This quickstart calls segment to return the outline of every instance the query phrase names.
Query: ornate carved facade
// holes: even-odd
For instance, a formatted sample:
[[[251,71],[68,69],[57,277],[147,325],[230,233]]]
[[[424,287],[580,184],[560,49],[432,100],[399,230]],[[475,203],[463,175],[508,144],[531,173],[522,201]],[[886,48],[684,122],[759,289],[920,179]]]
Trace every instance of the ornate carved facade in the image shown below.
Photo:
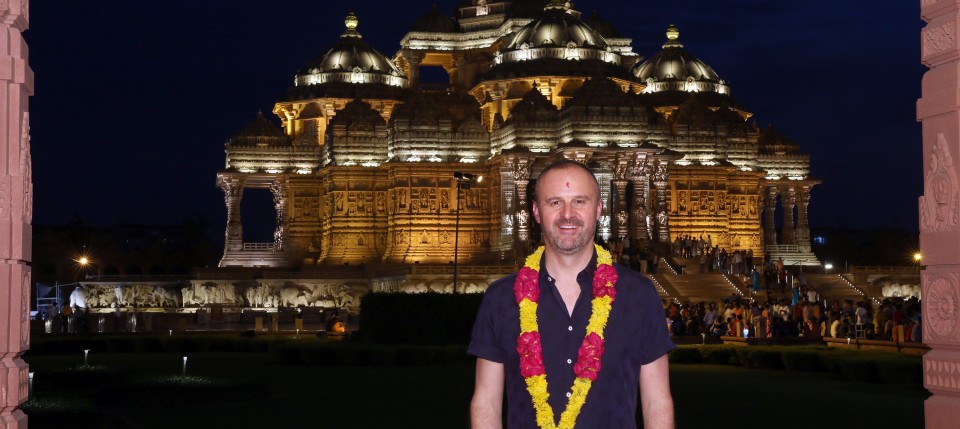
[[[449,264],[459,240],[459,261],[468,264],[513,264],[539,238],[530,209],[535,181],[543,167],[559,158],[574,159],[593,167],[600,182],[604,209],[598,233],[602,239],[625,238],[656,244],[669,242],[679,235],[712,235],[720,246],[782,256],[790,263],[817,263],[811,252],[807,218],[810,190],[819,181],[809,178],[809,158],[773,129],[761,130],[748,120],[753,115],[731,97],[731,88],[707,65],[685,52],[676,27],[669,27],[663,50],[645,62],[633,51],[632,42],[595,14],[584,21],[568,2],[472,0],[459,7],[452,18],[434,8],[416,22],[391,60],[363,42],[356,16],[347,16],[345,33],[322,55],[298,72],[288,96],[273,108],[281,123],[279,128],[260,116],[226,143],[226,168],[218,173],[218,184],[224,192],[228,221],[223,266],[299,267],[304,265],[381,264]],[[245,243],[239,205],[246,188],[266,188],[273,192],[276,215],[273,243]],[[450,79],[444,86],[419,83],[421,67],[443,67]],[[454,172],[467,172],[485,179],[459,192]]]

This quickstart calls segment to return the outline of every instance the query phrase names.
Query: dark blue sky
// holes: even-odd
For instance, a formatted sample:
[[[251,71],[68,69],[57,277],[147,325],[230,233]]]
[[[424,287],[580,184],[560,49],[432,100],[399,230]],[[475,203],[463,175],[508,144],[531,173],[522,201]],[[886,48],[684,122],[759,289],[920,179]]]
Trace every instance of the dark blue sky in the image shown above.
[[[35,193],[35,224],[61,223],[77,217],[104,225],[118,222],[165,224],[200,215],[221,231],[225,218],[222,194],[215,186],[215,173],[224,163],[223,142],[262,110],[267,114],[290,85],[297,70],[332,44],[343,30],[343,17],[350,7],[357,13],[364,38],[387,56],[392,56],[410,25],[434,4],[450,15],[458,0],[365,0],[360,2],[233,0],[178,1],[116,0],[99,2],[33,1],[30,30],[26,34],[37,85],[31,108]],[[753,113],[760,125],[774,124],[811,155],[813,175],[824,180],[813,192],[810,220],[813,227],[867,228],[893,226],[917,229],[917,198],[922,191],[920,126],[915,122],[915,102],[920,94],[919,31],[922,26],[916,1],[870,2],[866,10],[858,10],[863,2],[742,0],[734,2],[679,0],[664,2],[581,0],[575,4],[587,17],[593,9],[612,22],[624,36],[632,38],[635,51],[648,59],[659,51],[667,25],[678,24],[686,50],[712,66],[731,86],[733,96]]]

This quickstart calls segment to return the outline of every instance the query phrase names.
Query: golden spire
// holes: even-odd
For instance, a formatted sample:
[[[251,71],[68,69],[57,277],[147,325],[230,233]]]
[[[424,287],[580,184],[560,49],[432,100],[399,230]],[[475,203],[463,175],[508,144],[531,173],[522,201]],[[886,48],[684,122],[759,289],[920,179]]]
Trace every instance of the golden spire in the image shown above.
[[[671,41],[676,40],[679,36],[679,31],[676,25],[672,24],[668,27],[668,28],[666,32],[667,39]]]
[[[361,37],[360,33],[356,31],[356,26],[357,28],[359,22],[354,12],[349,12],[344,21],[345,26],[346,30],[340,37],[352,37],[359,38]]]
[[[351,10],[348,14],[344,21],[345,26],[349,30],[355,30],[358,25],[358,20],[355,14]]]

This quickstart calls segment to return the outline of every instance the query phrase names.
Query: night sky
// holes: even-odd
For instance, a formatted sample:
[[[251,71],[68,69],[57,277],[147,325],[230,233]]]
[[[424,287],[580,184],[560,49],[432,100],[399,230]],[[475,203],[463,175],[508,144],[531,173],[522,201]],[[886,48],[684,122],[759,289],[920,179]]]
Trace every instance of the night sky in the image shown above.
[[[55,224],[84,219],[98,226],[118,223],[175,224],[188,217],[207,220],[216,235],[222,234],[225,216],[222,193],[215,186],[216,171],[224,166],[224,141],[261,111],[279,123],[269,111],[292,83],[295,72],[334,43],[343,30],[343,17],[352,8],[359,17],[363,38],[390,58],[414,21],[434,4],[451,16],[459,0],[357,1],[128,1],[115,0],[102,2],[32,1],[30,30],[26,32],[36,83],[31,109],[36,224]],[[852,228],[899,227],[917,230],[917,198],[922,192],[921,134],[914,112],[924,68],[919,62],[919,1],[864,2],[743,0],[734,2],[680,0],[655,2],[580,0],[575,6],[587,17],[595,9],[633,41],[634,51],[648,59],[659,51],[667,25],[676,23],[687,51],[707,63],[731,86],[733,97],[754,114],[760,126],[773,125],[795,141],[812,157],[812,174],[825,182],[814,189],[810,212],[811,227]]]

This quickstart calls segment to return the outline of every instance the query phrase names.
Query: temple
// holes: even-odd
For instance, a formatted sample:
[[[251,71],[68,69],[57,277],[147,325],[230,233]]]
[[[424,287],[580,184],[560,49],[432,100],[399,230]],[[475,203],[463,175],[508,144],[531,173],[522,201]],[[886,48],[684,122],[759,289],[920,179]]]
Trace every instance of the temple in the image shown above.
[[[661,50],[645,60],[613,26],[597,14],[584,18],[571,2],[467,0],[449,17],[434,7],[413,23],[393,57],[383,55],[363,40],[361,20],[351,12],[339,39],[299,71],[285,97],[273,106],[274,119],[260,114],[225,143],[226,166],[217,173],[217,185],[223,190],[228,218],[222,267],[278,267],[294,269],[339,265],[389,266],[394,265],[447,266],[455,261],[465,266],[513,265],[540,240],[530,212],[533,187],[543,167],[562,157],[591,166],[600,181],[603,213],[598,232],[600,240],[624,239],[653,248],[664,248],[679,235],[711,236],[713,243],[729,250],[745,249],[795,265],[819,264],[811,250],[807,212],[812,188],[821,182],[809,175],[809,156],[775,128],[760,129],[750,119],[753,114],[733,98],[731,86],[709,66],[688,52],[677,27],[669,25]],[[270,190],[276,216],[273,242],[245,241],[240,205],[246,188]],[[420,82],[422,70],[440,67],[449,80],[441,84]]]

